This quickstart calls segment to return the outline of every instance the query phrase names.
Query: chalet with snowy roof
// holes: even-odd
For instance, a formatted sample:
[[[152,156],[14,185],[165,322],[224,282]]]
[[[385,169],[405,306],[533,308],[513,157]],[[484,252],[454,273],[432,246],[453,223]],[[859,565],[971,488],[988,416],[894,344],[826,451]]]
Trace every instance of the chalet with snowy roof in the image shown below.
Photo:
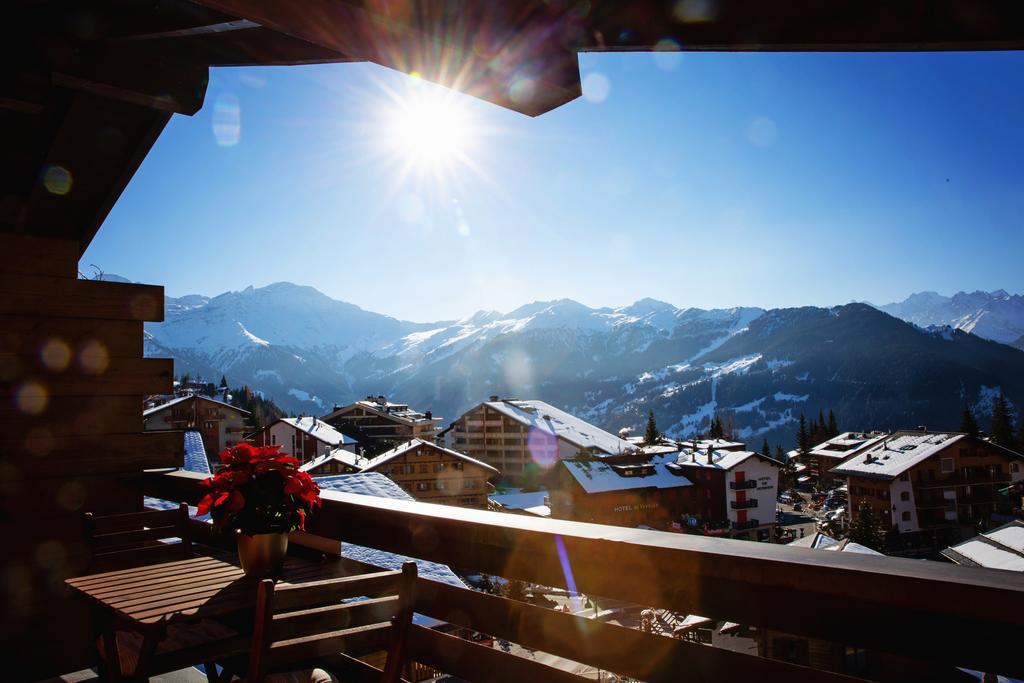
[[[1017,519],[941,551],[941,556],[958,565],[1024,572],[1024,520]]]
[[[883,432],[844,432],[813,447],[805,456],[801,457],[801,464],[807,465],[807,475],[816,477],[819,481],[832,479],[830,471],[833,467],[867,449],[879,442],[888,435]]]
[[[689,448],[679,453],[673,465],[689,478],[701,492],[700,500],[694,500],[695,507],[690,509],[689,524],[706,528],[707,532],[749,540],[772,541],[774,533],[779,473],[782,463],[763,454],[751,451],[700,449]]]
[[[487,463],[501,471],[503,480],[514,484],[529,479],[530,475],[549,470],[560,460],[575,458],[582,450],[597,458],[640,453],[639,449],[628,441],[605,431],[547,403],[537,400],[500,399],[493,395],[489,401],[480,404],[459,417],[446,432],[446,445]]]
[[[988,525],[997,506],[999,490],[1024,477],[1024,456],[980,438],[959,433],[918,431],[900,431],[884,437],[831,469],[832,474],[847,479],[849,494],[849,513],[852,519],[861,506],[870,506],[887,529],[897,533],[930,532],[936,542],[957,536],[973,536],[978,525]]]
[[[312,416],[304,416],[296,418],[280,418],[251,435],[249,439],[259,446],[274,445],[281,446],[281,451],[295,457],[305,464],[327,455],[337,449],[347,450],[354,454],[358,449],[356,440],[342,433],[327,423]]]
[[[693,496],[692,483],[675,464],[675,453],[668,455],[653,456],[647,461],[623,463],[610,462],[594,458],[562,460],[559,464],[559,484],[550,494],[551,515],[556,518],[633,527],[643,525],[659,529],[669,529],[673,522],[680,524],[680,515],[691,507],[684,498]]]
[[[412,439],[434,440],[441,418],[434,417],[430,411],[421,412],[411,409],[408,404],[390,402],[383,396],[369,396],[364,400],[359,400],[348,406],[337,407],[330,413],[320,418],[325,422],[357,439],[361,448],[367,453],[376,453]]]
[[[300,471],[306,472],[313,476],[323,476],[358,473],[367,461],[365,457],[344,447],[337,447],[308,461],[299,467]]]
[[[218,461],[217,456],[224,449],[245,441],[246,421],[251,415],[248,411],[218,400],[198,394],[189,394],[143,411],[144,430],[149,431],[182,430],[193,430],[199,432],[208,459],[216,468]]]
[[[459,452],[441,447],[422,439],[414,439],[362,463],[361,472],[380,472],[394,481],[406,492],[417,500],[428,502],[486,509],[488,495],[492,487],[489,481],[500,473],[497,469],[483,462]]]

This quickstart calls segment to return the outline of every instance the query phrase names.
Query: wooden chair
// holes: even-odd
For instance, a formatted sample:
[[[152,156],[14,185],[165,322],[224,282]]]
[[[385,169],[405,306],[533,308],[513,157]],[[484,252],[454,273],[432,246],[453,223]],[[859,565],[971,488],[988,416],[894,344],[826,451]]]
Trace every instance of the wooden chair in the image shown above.
[[[417,568],[415,562],[405,562],[400,571],[386,571],[293,585],[277,585],[271,580],[263,580],[258,588],[252,644],[245,679],[247,683],[271,683],[282,680],[324,680],[322,670],[318,679],[314,673],[320,665],[351,678],[392,683],[398,682],[405,662],[406,643],[413,612],[413,595],[417,578]],[[381,652],[387,652],[383,671],[345,653]],[[365,598],[354,602],[340,602],[348,598]]]
[[[207,662],[206,669],[211,670],[212,655],[199,659],[202,652],[219,653],[218,643],[236,644],[241,637],[238,632],[217,622],[207,621],[186,625],[158,625],[144,634],[107,620],[103,613],[94,611],[94,624],[98,657],[97,665],[102,679],[119,680],[123,675],[138,678],[144,671],[146,675],[164,673],[201,661]],[[89,556],[89,573],[98,573],[190,558],[194,556],[190,532],[188,506],[183,502],[178,508],[170,510],[154,510],[102,516],[85,513],[85,538]]]
[[[131,513],[97,516],[90,512],[85,513],[84,527],[91,573],[188,558],[193,554],[187,504],[183,503],[177,508],[170,510],[149,510]],[[177,544],[165,542],[174,538],[181,539]]]

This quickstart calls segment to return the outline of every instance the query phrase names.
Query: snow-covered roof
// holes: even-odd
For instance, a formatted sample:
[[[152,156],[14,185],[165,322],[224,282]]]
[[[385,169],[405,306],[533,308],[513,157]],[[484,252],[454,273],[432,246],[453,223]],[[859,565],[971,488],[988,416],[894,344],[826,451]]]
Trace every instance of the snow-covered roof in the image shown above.
[[[528,508],[545,505],[545,500],[549,494],[547,490],[524,492],[516,489],[505,493],[490,495],[489,499],[495,503],[506,509],[515,510],[524,510]]]
[[[419,576],[459,587],[466,587],[459,577],[446,565],[420,560],[389,552],[348,543],[341,543],[341,554],[348,558],[388,569],[400,569],[403,562],[413,560],[418,566]],[[325,490],[411,501],[413,498],[394,482],[382,474],[374,472],[364,472],[355,474],[314,477],[321,490]]]
[[[1024,571],[1024,521],[1015,520],[1007,524],[941,551],[942,555],[957,564],[1015,571]]]
[[[847,552],[872,555],[883,555],[872,549],[857,543],[853,542],[848,539],[839,540],[820,532],[816,532],[791,542],[788,545],[796,547],[803,547],[811,549],[839,552]]]
[[[637,450],[633,444],[547,403],[539,400],[507,400],[487,402],[485,405],[495,410],[529,428],[548,433],[566,441],[582,449],[592,449],[610,455],[614,455]]]
[[[497,474],[498,470],[492,466],[462,453],[439,446],[429,441],[417,438],[406,442],[369,460],[363,464],[362,471],[368,471],[373,470],[390,461],[419,446],[426,446],[431,449],[441,452],[465,462],[478,466]]]
[[[674,466],[675,459],[674,453],[670,456],[655,456],[647,462],[627,464],[611,464],[599,459],[581,460],[563,460],[562,464],[575,480],[588,494],[649,488],[667,489],[692,485],[691,481],[683,475],[680,468]]]
[[[888,435],[882,432],[844,432],[813,447],[809,454],[813,456],[830,458],[840,460],[847,458],[879,442]]]
[[[444,418],[429,416],[425,413],[410,408],[408,404],[393,403],[386,400],[382,403],[372,397],[364,400],[359,400],[350,405],[337,408],[324,417],[330,419],[336,416],[340,416],[356,407],[371,411],[376,414],[388,417],[407,424],[413,424],[427,422],[440,423]]]
[[[317,468],[329,462],[335,461],[354,468],[361,469],[363,465],[367,462],[367,459],[357,454],[343,448],[335,448],[325,454],[321,455],[306,463],[300,466],[300,471],[308,472]]]
[[[679,466],[712,468],[722,470],[730,470],[750,458],[755,457],[759,458],[778,466],[783,464],[760,453],[750,451],[716,450],[712,452],[711,462],[708,462],[707,450],[699,450],[695,452],[691,449],[684,449],[678,456],[676,460]]]
[[[208,475],[212,473],[200,432],[193,430],[186,430],[183,435],[184,441],[184,470]]]
[[[746,444],[742,442],[733,441],[725,439],[704,439],[696,442],[699,449],[706,451],[709,446],[715,450],[736,451],[746,451]],[[692,442],[684,442],[684,445],[692,445]]]
[[[166,409],[194,398],[210,402],[249,416],[250,412],[233,405],[212,398],[204,395],[196,394],[189,394],[171,400],[167,402],[143,411],[143,417],[147,417],[155,413],[160,412]]]
[[[280,418],[279,420],[319,440],[332,446],[355,445],[358,441],[342,433],[329,424],[313,416],[305,416],[297,418]]]
[[[912,467],[965,438],[966,435],[957,433],[897,432],[860,451],[853,457],[843,462],[830,470],[833,474],[893,479]]]

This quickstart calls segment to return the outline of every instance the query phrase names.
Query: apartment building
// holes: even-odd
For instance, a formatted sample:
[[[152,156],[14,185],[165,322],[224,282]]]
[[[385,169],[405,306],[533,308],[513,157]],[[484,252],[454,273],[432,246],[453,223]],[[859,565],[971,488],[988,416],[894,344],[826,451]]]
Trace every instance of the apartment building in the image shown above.
[[[888,435],[883,432],[844,432],[813,447],[807,454],[801,457],[801,463],[807,466],[806,473],[820,481],[828,481],[832,479],[831,469],[845,460],[852,457],[878,443]]]
[[[1024,456],[980,438],[958,433],[917,431],[899,431],[884,438],[832,468],[831,474],[847,479],[849,491],[849,514],[853,517],[862,505],[871,507],[887,529],[900,534],[928,531],[959,529],[963,535],[973,536],[978,525],[988,525],[996,508],[999,490],[1024,478]]]
[[[143,411],[144,430],[149,431],[176,430],[187,430],[199,432],[208,461],[216,467],[218,461],[218,455],[224,449],[235,445],[245,440],[246,422],[251,413],[233,405],[198,394],[188,394],[174,399]]]
[[[348,406],[338,407],[321,419],[357,440],[364,452],[374,454],[414,439],[434,440],[442,420],[433,416],[431,411],[420,412],[412,409],[408,404],[390,402],[383,396],[369,396]]]
[[[493,395],[489,401],[482,403],[463,414],[444,433],[444,445],[487,463],[501,471],[503,480],[519,484],[532,473],[550,470],[560,460],[573,459],[583,450],[597,458],[640,453],[639,449],[628,441],[605,431],[547,403],[537,400],[502,400]]]
[[[361,472],[378,472],[389,477],[411,496],[420,501],[486,509],[488,495],[492,487],[489,480],[499,475],[498,470],[483,462],[456,451],[444,448],[424,439],[413,439],[401,445],[377,456],[364,463],[361,468]]]
[[[687,525],[706,528],[706,533],[750,540],[774,541],[779,472],[783,464],[760,453],[748,451],[701,449],[690,448],[678,454],[674,464],[694,485],[700,493],[690,509]]]
[[[342,449],[354,453],[359,452],[356,440],[340,432],[327,423],[312,416],[304,416],[296,418],[280,418],[251,435],[249,439],[254,443],[261,446],[276,445],[281,447],[281,451],[298,459],[304,464],[330,454],[333,450]]]

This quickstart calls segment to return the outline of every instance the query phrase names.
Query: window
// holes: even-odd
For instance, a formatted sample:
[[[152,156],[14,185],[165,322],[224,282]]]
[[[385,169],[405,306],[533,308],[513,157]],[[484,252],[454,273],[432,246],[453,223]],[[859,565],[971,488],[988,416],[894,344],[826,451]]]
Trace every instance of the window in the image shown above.
[[[954,460],[951,458],[942,458],[940,461],[941,473],[952,473],[954,470]]]
[[[447,483],[443,481],[437,481],[434,486],[436,491],[442,491],[446,490],[447,486]]]
[[[276,435],[271,435],[271,445],[276,445]]]
[[[463,489],[473,489],[477,488],[477,480],[467,480],[469,479],[463,481]]]
[[[1020,471],[1019,468],[1020,468],[1019,463],[1015,462],[1014,462],[1010,464],[1010,472],[1012,473],[1016,473]]]
[[[429,465],[425,464],[421,464],[419,467],[419,472],[422,473],[428,473],[429,471]]]
[[[447,468],[447,463],[441,462],[434,464],[434,472],[437,473],[444,472]]]
[[[416,491],[430,491],[430,482],[416,482]]]
[[[901,492],[900,493],[900,501],[904,502],[908,502],[910,497],[908,491],[903,491]],[[904,514],[906,515],[910,514],[905,512]]]

